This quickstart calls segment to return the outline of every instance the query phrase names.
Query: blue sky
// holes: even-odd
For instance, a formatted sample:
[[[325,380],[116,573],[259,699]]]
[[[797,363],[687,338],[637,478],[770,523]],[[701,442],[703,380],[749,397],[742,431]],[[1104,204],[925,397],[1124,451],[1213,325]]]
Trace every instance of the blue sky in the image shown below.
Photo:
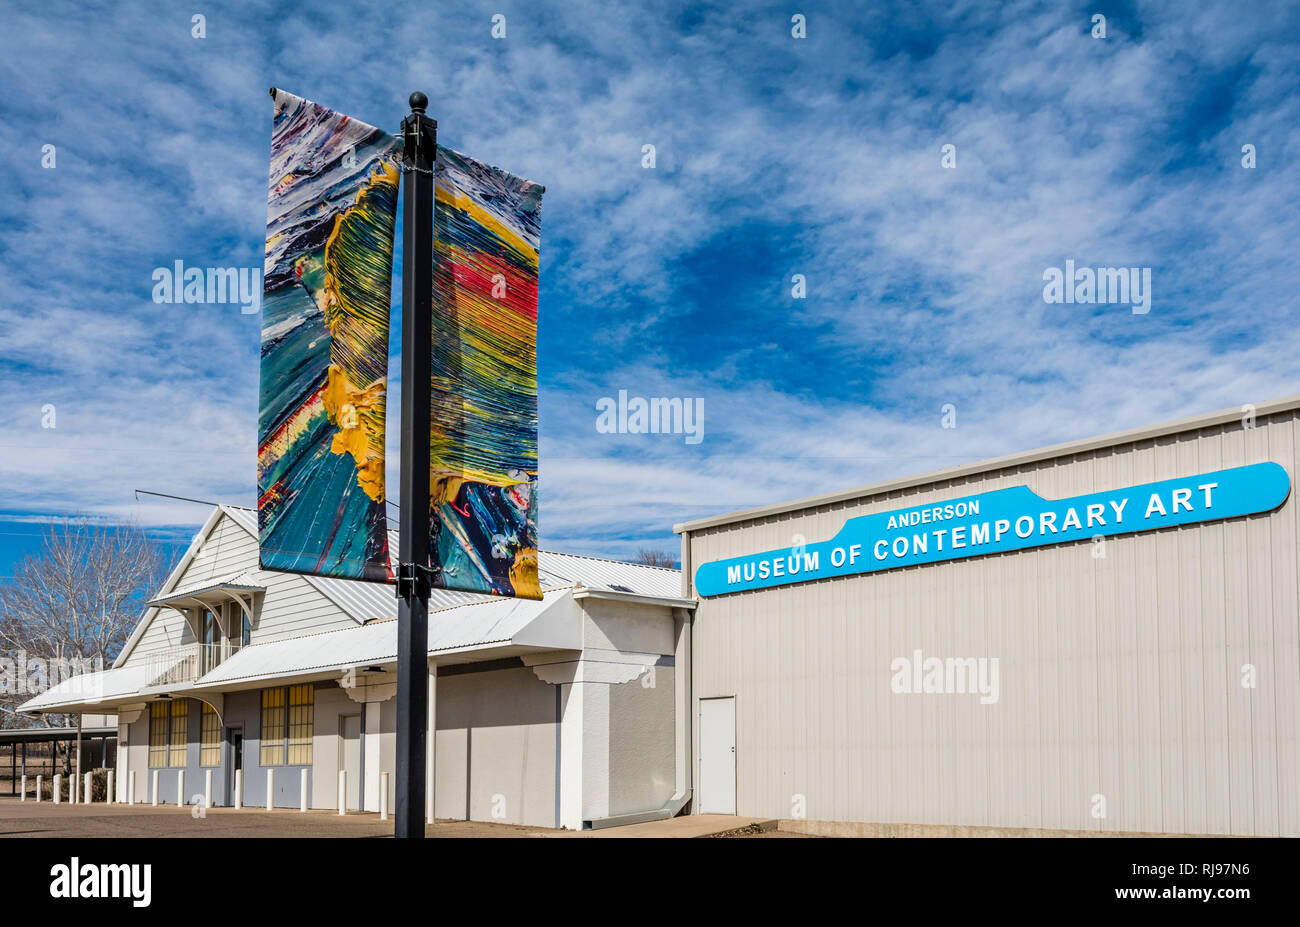
[[[1300,16],[1290,4],[919,4],[315,3],[50,3],[1,12],[0,357],[0,577],[48,514],[75,512],[140,520],[156,538],[184,543],[204,517],[202,507],[133,497],[136,488],[249,505],[254,499],[259,318],[231,305],[155,305],[151,272],[170,265],[261,267],[272,84],[395,131],[411,89],[427,91],[443,143],[544,184],[540,326],[542,546],[622,558],[644,545],[676,551],[672,523],[1296,392],[1300,219]],[[1145,316],[1122,305],[1046,305],[1042,272],[1069,259],[1086,266],[1151,267],[1153,300]],[[599,434],[595,402],[619,393],[704,399],[705,437]],[[1094,12],[1107,16],[1105,40],[1090,36]],[[792,275],[806,276],[807,298],[791,298]],[[206,39],[192,37],[192,13],[205,15]],[[946,403],[957,407],[957,428],[940,427]],[[792,14],[805,15],[807,38],[792,37]],[[956,145],[956,168],[941,167],[943,145]],[[1241,167],[1244,144],[1256,148],[1257,168]],[[506,16],[506,38],[491,37],[495,13]],[[55,145],[56,167],[42,168],[43,145]],[[42,428],[43,406],[55,406],[56,428]],[[656,167],[641,166],[645,144],[656,146]]]

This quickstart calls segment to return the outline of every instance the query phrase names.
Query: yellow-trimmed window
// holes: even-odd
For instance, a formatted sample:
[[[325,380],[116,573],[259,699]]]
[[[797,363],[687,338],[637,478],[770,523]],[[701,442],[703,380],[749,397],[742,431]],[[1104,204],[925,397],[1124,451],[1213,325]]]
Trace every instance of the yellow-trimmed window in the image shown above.
[[[220,765],[221,745],[221,736],[220,720],[215,708],[207,703],[202,703],[200,766],[213,767]]]
[[[169,702],[165,701],[158,701],[150,704],[149,745],[149,752],[148,763],[149,767],[164,767],[168,765]]]
[[[188,732],[188,701],[183,698],[153,702],[150,707],[149,748],[149,767],[184,767],[186,763]]]
[[[174,699],[170,702],[171,708],[171,730],[169,748],[170,760],[168,764],[172,767],[185,767],[187,757],[188,723],[189,718],[188,701],[183,699]]]
[[[261,765],[266,766],[283,766],[285,762],[285,689],[262,689],[261,694]]]
[[[291,765],[311,765],[314,715],[314,684],[307,684],[262,690],[261,739],[260,754],[262,766]]]
[[[312,744],[314,713],[314,685],[309,683],[289,687],[288,765],[312,765]]]

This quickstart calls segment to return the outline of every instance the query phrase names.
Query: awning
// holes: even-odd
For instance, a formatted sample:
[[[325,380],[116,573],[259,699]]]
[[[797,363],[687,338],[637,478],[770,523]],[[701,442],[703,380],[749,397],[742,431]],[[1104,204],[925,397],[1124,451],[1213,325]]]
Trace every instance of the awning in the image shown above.
[[[18,743],[44,743],[67,740],[76,740],[79,731],[74,727],[49,728],[45,727],[34,727],[32,728],[10,729],[0,730],[0,744],[8,745]],[[82,739],[109,737],[117,737],[118,727],[84,726],[80,732]]]
[[[143,691],[168,674],[182,661],[177,660],[166,666],[153,661],[74,676],[63,681],[19,706],[18,712],[53,712],[106,711],[127,703],[141,700]]]
[[[397,656],[397,620],[384,619],[357,626],[245,646],[193,683],[182,687],[166,681],[171,672],[189,657],[165,661],[149,660],[68,679],[19,707],[20,712],[49,712],[103,710],[148,699],[164,691],[252,688],[268,680],[288,678],[328,678],[347,669],[394,664]],[[428,655],[440,663],[461,663],[558,650],[582,649],[582,616],[571,586],[544,590],[542,601],[498,598],[437,609],[429,613]],[[197,595],[204,590],[193,588],[172,595]]]
[[[501,598],[438,609],[429,614],[429,656],[441,663],[460,663],[555,650],[581,650],[582,644],[581,612],[573,600],[571,588],[545,590],[541,601]],[[194,688],[239,689],[272,679],[313,677],[325,678],[348,669],[394,664],[397,656],[397,620],[376,620],[360,627],[329,631],[244,647],[201,678]]]
[[[253,594],[265,591],[265,586],[252,581],[252,571],[245,570],[225,577],[211,578],[193,583],[186,587],[173,590],[155,599],[148,601],[146,605],[156,607],[171,607],[179,609],[196,608],[206,608],[231,600],[238,602],[247,611]]]

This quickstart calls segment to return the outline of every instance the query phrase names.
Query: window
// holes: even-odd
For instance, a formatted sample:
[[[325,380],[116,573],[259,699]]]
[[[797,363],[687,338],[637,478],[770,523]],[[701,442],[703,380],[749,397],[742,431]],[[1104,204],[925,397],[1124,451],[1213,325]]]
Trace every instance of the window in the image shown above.
[[[150,707],[149,750],[149,767],[182,767],[186,765],[188,710],[188,702],[182,698],[153,702]]]
[[[205,674],[215,667],[220,661],[220,639],[218,625],[215,615],[211,610],[206,610],[204,614],[202,625],[201,667],[200,673]]]
[[[169,702],[165,701],[151,703],[150,710],[149,745],[149,767],[163,767],[167,765],[168,720],[169,716]]]
[[[314,715],[314,684],[307,684],[262,690],[261,742],[260,747],[261,766],[288,765],[311,765]]]
[[[241,609],[240,612],[242,616],[241,639],[241,646],[248,646],[251,641],[251,623],[247,614]]]
[[[206,703],[202,703],[200,766],[213,767],[220,765],[221,742],[220,737],[220,719],[214,707]]]
[[[284,728],[285,724],[285,689],[280,688],[262,690],[260,760],[261,766],[270,766],[283,765],[285,760]]]
[[[169,765],[173,767],[184,767],[186,763],[188,724],[188,701],[183,699],[173,699],[171,703],[171,732],[169,748],[170,760]]]
[[[312,743],[314,707],[314,684],[304,684],[289,687],[289,706],[288,761],[289,765],[312,765]]]

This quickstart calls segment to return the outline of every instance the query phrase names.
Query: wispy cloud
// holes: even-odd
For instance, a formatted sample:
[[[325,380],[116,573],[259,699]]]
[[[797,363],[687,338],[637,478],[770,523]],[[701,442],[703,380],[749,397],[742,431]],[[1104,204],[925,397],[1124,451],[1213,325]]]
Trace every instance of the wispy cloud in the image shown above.
[[[624,556],[643,544],[670,547],[676,521],[1294,392],[1298,364],[1286,335],[1298,322],[1300,191],[1293,179],[1300,142],[1300,74],[1295,7],[1173,4],[1114,8],[1104,41],[1090,37],[1090,12],[1030,3],[830,5],[807,11],[808,38],[791,38],[789,10],[758,6],[560,4],[425,6],[206,4],[207,39],[191,38],[190,13],[159,3],[114,10],[57,2],[2,14],[8,116],[0,125],[0,150],[13,180],[0,195],[0,413],[7,511],[85,510],[175,524],[197,517],[190,509],[134,503],[134,487],[249,503],[253,500],[258,322],[232,306],[154,305],[149,272],[179,259],[196,266],[260,266],[271,84],[395,128],[411,88],[429,91],[443,142],[545,183],[541,289],[542,533],[546,546]],[[1082,264],[1151,267],[1155,300],[1147,316],[1117,305],[1045,305],[1041,272],[1069,258]],[[618,391],[705,399],[705,441],[687,446],[679,436],[598,434],[595,401]],[[57,145],[58,168],[41,168],[41,145]],[[507,39],[490,38],[494,12],[507,15]],[[958,428],[939,427],[943,404],[957,406]],[[1255,145],[1259,167],[1241,168],[1241,145]],[[940,167],[942,145],[956,146],[957,168]],[[807,278],[807,299],[791,298],[793,274]],[[57,428],[42,428],[44,405],[57,409]],[[642,168],[643,145],[655,145],[656,167]]]

